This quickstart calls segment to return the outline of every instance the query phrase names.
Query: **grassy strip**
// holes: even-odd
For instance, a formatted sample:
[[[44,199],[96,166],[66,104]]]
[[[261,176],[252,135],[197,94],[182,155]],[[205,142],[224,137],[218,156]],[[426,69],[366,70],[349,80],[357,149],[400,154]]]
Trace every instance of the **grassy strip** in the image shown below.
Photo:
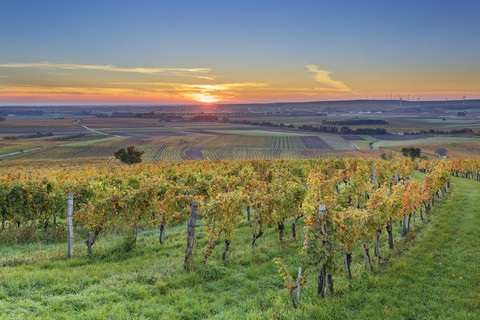
[[[373,143],[373,148],[378,149],[381,147],[402,146],[415,145],[437,143],[463,142],[469,142],[480,141],[480,139],[476,137],[446,136],[432,136],[434,137],[429,137],[422,139],[402,140],[396,141],[398,140],[379,140]]]
[[[95,139],[93,140],[88,140],[77,142],[63,144],[60,146],[85,146],[97,143],[113,140],[121,140],[129,138],[128,136],[107,136],[107,137]]]
[[[480,247],[477,242],[480,231],[480,209],[477,204],[480,196],[480,183],[454,178],[454,191],[449,198],[436,208],[430,222],[417,240],[411,237],[409,241],[417,243],[406,254],[392,262],[390,266],[375,276],[368,276],[363,280],[354,282],[352,291],[338,302],[340,307],[335,312],[335,317],[341,318],[416,319],[480,319],[480,272],[478,266],[480,259]],[[336,298],[329,303],[336,303]],[[322,306],[321,311],[327,311]]]
[[[45,253],[28,260],[34,245],[23,248],[16,246],[11,255],[27,254],[25,264],[0,269],[0,319],[61,318],[95,319],[100,318],[129,319],[205,319],[426,319],[433,318],[476,319],[480,317],[479,293],[480,275],[478,264],[480,257],[478,238],[480,231],[480,209],[476,206],[480,193],[480,183],[454,178],[454,190],[450,198],[441,201],[430,217],[431,221],[425,225],[420,224],[417,215],[415,233],[424,228],[420,236],[409,236],[408,242],[398,241],[398,229],[394,230],[398,246],[394,252],[389,252],[385,245],[386,239],[383,233],[381,252],[384,256],[380,266],[376,265],[375,275],[363,271],[362,251],[357,248],[353,261],[353,281],[348,281],[342,273],[335,276],[336,293],[323,301],[316,293],[315,273],[309,276],[307,285],[303,290],[299,309],[293,309],[287,293],[282,287],[282,280],[277,274],[278,267],[271,261],[275,257],[281,257],[293,275],[300,264],[298,253],[303,235],[301,225],[298,229],[298,240],[291,239],[288,227],[287,241],[281,243],[276,232],[270,229],[259,239],[255,250],[250,249],[252,229],[245,220],[232,242],[227,263],[222,262],[223,243],[219,243],[206,265],[202,263],[202,248],[206,245],[205,232],[199,221],[196,235],[197,243],[190,273],[182,269],[186,237],[184,224],[168,230],[165,246],[158,245],[158,231],[145,231],[140,235],[137,249],[130,250],[121,236],[106,236],[94,245],[92,258],[85,256],[83,247],[76,243],[76,259],[68,260],[57,250],[65,245],[44,247]],[[3,253],[10,252],[5,247]]]

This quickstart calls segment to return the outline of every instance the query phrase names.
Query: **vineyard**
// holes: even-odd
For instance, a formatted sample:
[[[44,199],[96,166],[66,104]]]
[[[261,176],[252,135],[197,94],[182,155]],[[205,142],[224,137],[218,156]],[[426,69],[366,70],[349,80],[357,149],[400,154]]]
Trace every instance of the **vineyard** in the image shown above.
[[[451,176],[480,180],[480,163],[475,160],[454,160],[413,162],[403,157],[392,161],[365,159],[211,161],[150,163],[131,166],[108,165],[79,168],[35,169],[6,168],[0,175],[0,210],[2,222],[0,240],[17,244],[21,230],[33,230],[38,235],[66,234],[61,243],[66,243],[67,195],[73,194],[73,226],[76,239],[73,257],[96,256],[95,249],[102,250],[101,237],[122,238],[123,247],[134,248],[133,255],[146,244],[143,235],[148,234],[151,240],[164,247],[169,261],[189,272],[200,270],[212,274],[208,279],[222,277],[241,252],[251,249],[254,256],[263,252],[265,246],[277,245],[275,262],[278,276],[266,275],[280,280],[285,293],[277,292],[279,301],[293,309],[301,308],[304,299],[310,302],[315,291],[320,298],[335,298],[337,291],[349,293],[349,283],[361,274],[374,273],[375,266],[397,246],[399,238],[412,240],[411,229],[416,224],[429,220],[434,205],[448,193]],[[16,267],[29,263],[19,256],[9,256],[0,258],[0,264],[6,267]],[[415,169],[426,174],[421,179],[411,178]],[[282,248],[296,248],[287,256],[281,254]],[[66,251],[55,253],[66,259]],[[80,247],[85,242],[85,253]],[[250,241],[244,240],[248,232]],[[253,263],[265,263],[261,259]]]
[[[203,159],[213,160],[236,159],[311,159],[336,158],[350,157],[348,151],[342,152],[333,152],[332,150],[316,149],[263,148],[247,147],[226,147],[214,146],[196,147],[177,145],[172,144],[168,145],[160,146],[152,144],[136,144],[132,143],[132,145],[137,145],[137,149],[144,152],[144,160],[149,162],[156,161],[171,161],[198,160],[198,157],[188,157],[187,151],[193,148],[202,154]],[[34,159],[62,159],[87,158],[93,157],[98,159],[113,160],[113,153],[121,148],[127,148],[127,145],[94,145],[90,146],[62,146],[50,147],[27,153],[21,153],[10,157],[9,159],[23,160]]]

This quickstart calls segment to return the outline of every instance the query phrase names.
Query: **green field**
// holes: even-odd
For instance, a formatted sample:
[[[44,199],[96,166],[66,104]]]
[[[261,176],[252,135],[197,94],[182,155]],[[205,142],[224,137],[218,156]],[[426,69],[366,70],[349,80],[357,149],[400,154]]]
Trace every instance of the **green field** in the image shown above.
[[[395,228],[396,249],[391,252],[382,244],[381,251],[384,258],[373,273],[363,271],[363,257],[358,247],[353,258],[353,281],[348,281],[343,274],[335,275],[336,293],[323,301],[316,293],[316,274],[311,274],[303,291],[299,308],[294,310],[272,259],[279,257],[290,266],[290,272],[295,275],[299,262],[297,253],[302,240],[293,240],[288,230],[286,241],[281,243],[273,229],[258,241],[257,249],[251,249],[251,229],[246,221],[242,222],[226,263],[221,258],[222,244],[213,254],[206,265],[202,263],[202,248],[206,244],[205,233],[199,220],[196,235],[197,243],[190,273],[183,270],[186,225],[181,225],[167,230],[166,245],[159,245],[156,230],[140,232],[137,248],[129,250],[120,236],[113,234],[102,237],[94,247],[93,256],[87,256],[79,234],[75,246],[75,259],[66,260],[66,246],[62,244],[26,243],[18,245],[0,244],[0,319],[72,319],[314,319],[478,319],[480,315],[480,273],[477,266],[480,261],[480,247],[477,240],[480,229],[480,210],[477,205],[480,194],[480,183],[454,177],[451,196],[439,202],[425,225],[417,219],[414,234],[401,241]],[[382,243],[387,242],[383,234]]]
[[[307,133],[290,132],[275,131],[265,130],[257,130],[254,129],[250,130],[210,130],[213,132],[221,133],[234,134],[252,136],[307,136],[312,135]]]
[[[379,149],[380,147],[403,146],[416,145],[423,144],[440,143],[463,142],[480,142],[480,137],[460,137],[438,136],[433,136],[435,137],[430,137],[422,139],[408,140],[395,141],[387,140],[376,141],[372,145],[374,149]]]
[[[39,133],[53,133],[53,137],[13,140],[0,140],[0,157],[2,161],[17,160],[73,160],[77,158],[90,158],[100,161],[111,161],[115,150],[133,145],[145,152],[143,161],[155,161],[199,159],[198,153],[196,157],[189,156],[188,150],[193,147],[200,150],[201,158],[213,160],[220,159],[310,159],[330,157],[360,157],[379,156],[374,152],[383,148],[432,144],[449,144],[450,155],[456,155],[460,150],[463,157],[466,153],[461,143],[474,142],[480,144],[480,137],[476,135],[426,135],[421,140],[416,136],[406,136],[401,140],[393,138],[364,135],[349,137],[345,135],[313,132],[283,127],[276,127],[220,122],[163,122],[153,119],[121,118],[110,118],[102,119],[90,118],[81,120],[80,125],[73,119],[54,120],[29,118],[24,121],[20,117],[7,121],[0,129],[0,136],[25,135]],[[445,121],[433,115],[391,114],[370,114],[340,113],[326,117],[311,116],[277,117],[249,118],[249,121],[268,121],[287,124],[321,126],[324,119],[334,120],[359,119],[367,118],[390,121],[384,127],[390,132],[414,132],[430,128],[446,130],[450,127],[474,127],[480,123],[476,118],[464,119],[460,117],[448,116]],[[366,127],[376,129],[376,125],[364,126],[358,125],[351,128]],[[31,152],[20,152],[31,148],[42,148]],[[478,156],[480,152],[474,151],[466,156]],[[429,157],[435,156],[434,152],[428,152]]]

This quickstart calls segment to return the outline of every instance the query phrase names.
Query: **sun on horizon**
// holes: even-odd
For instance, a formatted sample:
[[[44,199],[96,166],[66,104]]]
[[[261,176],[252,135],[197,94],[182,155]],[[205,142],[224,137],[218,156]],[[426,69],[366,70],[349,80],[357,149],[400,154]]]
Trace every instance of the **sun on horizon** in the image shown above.
[[[196,93],[191,96],[193,100],[207,104],[216,103],[214,102],[219,102],[220,100],[217,96],[206,93]]]

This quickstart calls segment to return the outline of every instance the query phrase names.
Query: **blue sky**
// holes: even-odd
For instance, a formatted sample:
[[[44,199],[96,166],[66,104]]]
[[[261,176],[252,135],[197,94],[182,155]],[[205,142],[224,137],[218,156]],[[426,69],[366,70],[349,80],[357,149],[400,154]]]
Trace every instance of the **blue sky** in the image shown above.
[[[290,101],[323,100],[413,95],[425,99],[459,98],[463,96],[480,98],[480,1],[177,1],[13,1],[3,0],[0,13],[0,104],[15,101],[115,101],[163,102],[182,101],[214,102],[219,101]],[[206,69],[199,78],[197,72],[169,74],[162,72],[146,73],[120,70],[123,68],[151,68]],[[116,66],[119,70],[89,69],[81,66]]]

